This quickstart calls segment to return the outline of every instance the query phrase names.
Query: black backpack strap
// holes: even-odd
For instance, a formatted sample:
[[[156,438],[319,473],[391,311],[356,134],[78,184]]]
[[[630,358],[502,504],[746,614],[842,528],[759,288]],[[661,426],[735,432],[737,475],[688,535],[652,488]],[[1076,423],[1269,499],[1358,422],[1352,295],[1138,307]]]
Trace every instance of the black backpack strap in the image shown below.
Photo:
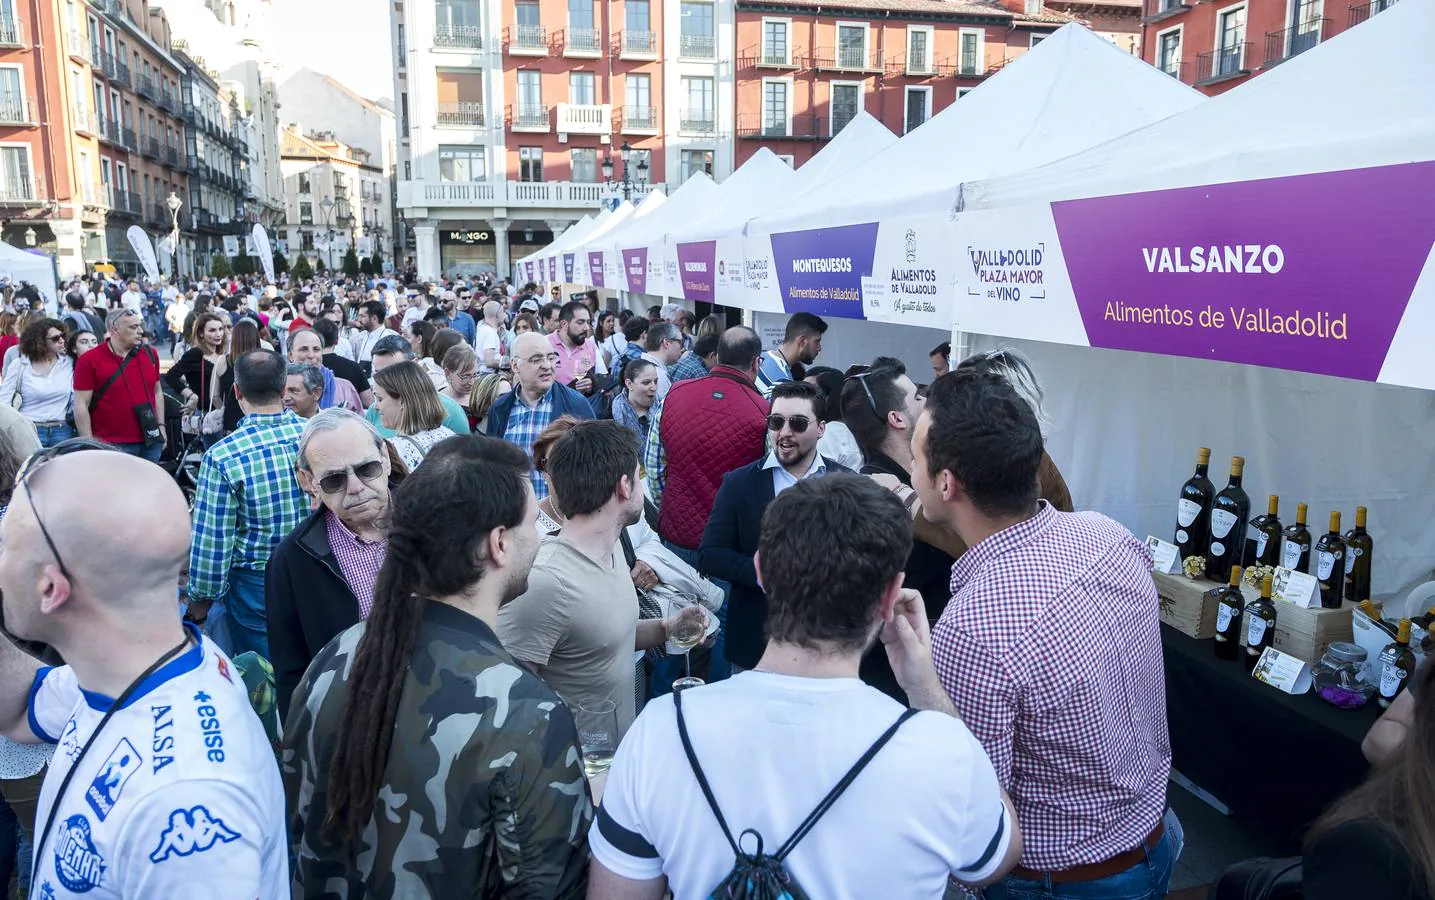
[[[633,569],[637,562],[634,546],[626,528],[620,530],[620,542],[626,563],[630,571]]]
[[[906,721],[916,714],[917,710],[907,709],[872,745],[831,790],[791,836],[781,846],[774,855],[774,859],[781,863],[827,811]]]
[[[91,413],[96,409],[100,400],[114,383],[122,374],[137,352],[137,348],[132,350],[124,357],[114,373],[93,393],[88,402],[88,408]]]
[[[719,808],[703,771],[699,764],[689,738],[682,710],[682,690],[673,693],[679,735],[685,754],[702,792],[722,831],[736,856],[740,858],[743,854],[732,834]]]

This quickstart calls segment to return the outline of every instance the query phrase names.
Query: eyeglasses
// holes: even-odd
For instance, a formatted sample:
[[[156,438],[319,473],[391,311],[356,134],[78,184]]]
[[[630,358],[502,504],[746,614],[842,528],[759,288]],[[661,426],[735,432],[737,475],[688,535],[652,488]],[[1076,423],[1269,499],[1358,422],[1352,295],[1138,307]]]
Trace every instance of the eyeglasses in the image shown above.
[[[551,353],[545,356],[537,355],[529,357],[524,360],[527,364],[535,367],[543,365],[545,362],[549,364],[556,364],[559,360],[559,355],[556,353]]]
[[[776,414],[770,414],[767,418],[767,427],[769,431],[778,432],[782,430],[785,425],[789,426],[794,434],[801,434],[806,431],[811,421],[809,417],[800,415],[787,417]]]
[[[45,465],[58,457],[79,451],[96,450],[118,452],[112,446],[90,438],[73,438],[32,454],[21,467],[16,479],[17,487],[23,487],[26,499],[44,540],[55,559],[62,575],[71,582],[76,581],[65,564],[55,543],[40,515],[29,483]]]
[[[48,341],[56,343],[63,343],[65,339],[64,335],[60,334],[54,334],[48,336]]]
[[[852,375],[846,380],[855,380],[862,386],[865,396],[874,415],[881,419],[882,415],[879,410],[874,397],[866,380],[868,376],[873,373],[869,371]]]
[[[317,483],[321,491],[326,494],[340,493],[346,488],[350,471],[360,480],[367,483],[381,477],[383,473],[383,460],[372,460],[347,467],[343,470],[329,473],[320,478]]]

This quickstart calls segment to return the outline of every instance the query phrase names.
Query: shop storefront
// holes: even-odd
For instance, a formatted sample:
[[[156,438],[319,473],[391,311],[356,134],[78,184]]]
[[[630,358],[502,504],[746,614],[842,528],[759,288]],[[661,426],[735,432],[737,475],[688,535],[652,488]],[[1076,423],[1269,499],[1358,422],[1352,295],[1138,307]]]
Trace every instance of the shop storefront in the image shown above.
[[[439,229],[440,256],[444,274],[449,277],[476,275],[485,272],[496,272],[497,255],[496,241],[492,229],[485,224],[480,226],[446,226]]]

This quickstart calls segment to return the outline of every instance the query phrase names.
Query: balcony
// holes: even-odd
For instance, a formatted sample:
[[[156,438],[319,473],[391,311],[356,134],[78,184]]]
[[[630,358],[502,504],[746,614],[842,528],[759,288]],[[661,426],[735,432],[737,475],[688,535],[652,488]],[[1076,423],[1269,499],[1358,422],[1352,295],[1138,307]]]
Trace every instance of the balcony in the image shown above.
[[[712,35],[688,34],[680,34],[679,55],[681,59],[712,60],[716,59],[715,39]]]
[[[910,53],[905,57],[899,57],[892,61],[895,65],[888,65],[888,71],[890,75],[895,68],[897,74],[903,74],[910,77],[926,78],[935,76],[939,74],[939,68],[935,63],[930,53]]]
[[[766,120],[760,115],[746,115],[739,117],[737,125],[737,136],[743,139],[812,141],[831,138],[828,117],[819,115],[808,115],[792,117],[791,121],[776,121]]]
[[[109,50],[99,49],[97,53],[92,58],[96,60],[101,74],[105,77],[111,79],[115,79],[116,67],[116,60],[113,54]]]
[[[164,162],[167,167],[176,169],[180,168],[180,163],[181,157],[176,147],[172,146],[166,146],[164,153]]]
[[[763,46],[756,54],[753,64],[760,68],[798,68],[802,53],[794,51],[790,48],[782,48],[767,46]]]
[[[339,182],[335,182],[333,186],[333,196],[336,202],[349,198],[349,190],[346,184]]]
[[[659,127],[657,110],[649,106],[623,106],[622,111],[622,132],[626,134],[657,135]]]
[[[591,28],[568,28],[564,35],[563,52],[564,57],[601,58],[603,50],[601,34],[598,30]]]
[[[115,64],[115,70],[111,80],[127,88],[131,87],[132,83],[132,78],[129,66],[121,60],[116,59]]]
[[[160,108],[172,115],[178,115],[178,110],[177,99],[173,93],[166,90],[162,90],[157,101]]]
[[[1209,85],[1250,74],[1248,59],[1250,52],[1250,42],[1241,42],[1230,46],[1198,54],[1196,58],[1195,85]]]
[[[481,102],[471,101],[459,101],[455,102],[438,102],[436,124],[440,127],[465,128],[475,129],[484,127],[485,121],[484,106]]]
[[[1143,0],[1142,7],[1142,24],[1153,24],[1175,16],[1190,10],[1194,2],[1199,2],[1199,0]]]
[[[679,128],[679,133],[683,135],[705,136],[714,134],[716,130],[715,112],[711,109],[690,110],[684,109],[680,111]]]
[[[74,119],[74,129],[79,132],[97,137],[100,132],[99,117],[92,114],[87,106],[81,104],[72,108]]]
[[[537,133],[547,133],[551,131],[549,108],[544,105],[520,104],[509,106],[509,125],[512,131],[516,132]]]
[[[123,191],[116,190],[111,186],[106,186],[104,190],[105,204],[112,212],[126,214],[131,212],[128,201],[130,195]]]
[[[2,16],[0,20],[0,45],[9,46],[21,46],[22,42],[17,21],[11,16]]]
[[[161,201],[155,201],[148,206],[149,213],[146,218],[146,222],[167,227],[172,225],[170,213],[165,203]]]
[[[35,184],[29,172],[23,172],[16,174],[6,175],[0,182],[0,205],[28,205],[34,203],[39,199],[36,193]]]
[[[658,59],[658,54],[656,36],[652,30],[636,30],[626,29],[621,32],[620,41],[620,59]]]
[[[1360,5],[1353,5],[1349,6],[1348,27],[1352,27],[1365,21],[1373,15],[1393,6],[1397,0],[1373,0]]]
[[[398,182],[398,205],[402,208],[485,208],[503,207],[573,209],[598,209],[607,190],[603,184],[571,182],[533,182],[499,181],[450,182],[414,180]],[[634,201],[652,189],[661,189],[663,185],[645,185],[635,189]]]
[[[561,103],[556,106],[556,131],[560,134],[592,135],[605,136],[611,132],[612,110],[611,105]]]
[[[118,124],[111,118],[100,116],[98,118],[99,129],[98,136],[103,141],[116,146],[123,147],[121,130]]]
[[[159,140],[154,137],[146,137],[142,143],[142,154],[147,158],[159,161],[162,157],[162,146]]]
[[[79,30],[70,30],[68,34],[68,53],[71,58],[82,63],[91,64],[93,59],[90,43]]]
[[[509,30],[508,51],[511,56],[547,56],[549,52],[548,38],[545,29],[540,26],[518,25]]]
[[[139,144],[135,130],[130,128],[121,128],[120,133],[122,145],[131,152],[138,152]]]
[[[29,98],[22,94],[5,92],[0,94],[0,125],[14,126],[36,124],[31,120],[30,111],[33,105]]]
[[[477,51],[482,49],[483,44],[481,26],[436,24],[434,33],[433,44],[435,49]],[[402,64],[405,55],[401,52],[399,58]]]
[[[196,107],[188,103],[184,103],[180,109],[180,116],[182,120],[192,125],[196,125],[199,120],[199,113]]]
[[[135,93],[140,97],[155,102],[157,98],[156,90],[154,82],[151,78],[143,74],[141,74],[135,77]]]
[[[987,67],[984,58],[973,49],[958,54],[951,62],[954,76],[958,78],[984,78],[994,73],[1001,65]]]
[[[867,73],[884,71],[884,67],[879,53],[860,47],[836,47],[816,48],[810,59],[811,66],[818,71],[857,72]]]
[[[1322,39],[1330,20],[1326,18],[1318,18],[1278,31],[1266,33],[1266,38],[1264,67],[1269,68],[1310,49],[1318,44]]]

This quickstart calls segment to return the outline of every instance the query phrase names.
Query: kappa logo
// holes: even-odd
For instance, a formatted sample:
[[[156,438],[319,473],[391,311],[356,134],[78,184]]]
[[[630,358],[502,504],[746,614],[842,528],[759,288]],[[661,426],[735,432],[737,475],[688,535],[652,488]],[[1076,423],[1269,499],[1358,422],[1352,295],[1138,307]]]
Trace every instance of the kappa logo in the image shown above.
[[[55,866],[56,874],[63,887],[74,893],[86,893],[103,883],[106,865],[91,836],[91,826],[83,814],[75,814],[66,820],[56,845]]]
[[[86,791],[86,799],[100,820],[104,821],[115,805],[128,781],[141,767],[142,760],[138,752],[127,739],[121,739],[111,753]]]
[[[908,229],[905,233],[905,260],[908,265],[912,265],[916,263],[918,254],[917,247],[917,235],[914,229]]]
[[[151,862],[158,864],[174,855],[184,857],[209,850],[218,843],[228,843],[239,839],[241,835],[209,812],[205,806],[197,805],[187,809],[177,809],[171,812],[167,826],[161,834],[158,845],[149,857]]]

